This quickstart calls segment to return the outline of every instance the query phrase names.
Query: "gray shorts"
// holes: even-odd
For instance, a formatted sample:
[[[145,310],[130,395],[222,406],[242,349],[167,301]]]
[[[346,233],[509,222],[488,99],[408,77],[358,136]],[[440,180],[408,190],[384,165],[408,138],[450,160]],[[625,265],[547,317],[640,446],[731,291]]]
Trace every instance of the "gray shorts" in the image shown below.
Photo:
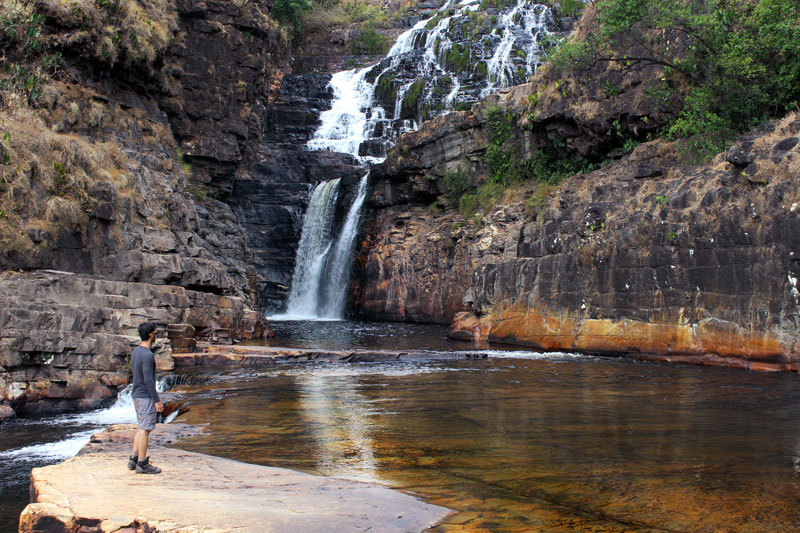
[[[150,398],[133,398],[133,401],[137,417],[137,422],[140,430],[154,430],[157,418],[157,413],[154,401]]]

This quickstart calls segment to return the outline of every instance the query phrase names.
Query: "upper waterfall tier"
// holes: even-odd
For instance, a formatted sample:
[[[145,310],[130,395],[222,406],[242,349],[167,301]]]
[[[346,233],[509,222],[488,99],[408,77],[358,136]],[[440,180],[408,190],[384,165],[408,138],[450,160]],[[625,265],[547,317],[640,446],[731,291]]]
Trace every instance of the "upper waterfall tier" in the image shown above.
[[[307,145],[310,150],[329,150],[351,154],[363,162],[380,162],[401,133],[416,129],[420,122],[453,110],[465,108],[495,90],[527,81],[535,72],[546,49],[556,43],[563,29],[549,7],[526,0],[518,0],[516,4],[499,9],[480,10],[478,0],[462,0],[457,6],[449,1],[430,18],[421,21],[400,36],[385,58],[373,66],[335,73],[329,83],[335,95],[331,109],[321,114],[321,125]]]

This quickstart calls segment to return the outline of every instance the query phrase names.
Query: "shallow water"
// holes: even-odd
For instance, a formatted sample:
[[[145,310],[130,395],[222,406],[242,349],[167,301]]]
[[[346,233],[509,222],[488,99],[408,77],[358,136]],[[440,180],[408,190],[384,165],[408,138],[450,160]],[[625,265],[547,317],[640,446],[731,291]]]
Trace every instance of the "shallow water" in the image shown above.
[[[181,421],[209,424],[207,434],[180,443],[181,448],[256,463],[357,480],[372,481],[415,493],[427,500],[459,511],[436,531],[795,531],[800,525],[800,473],[800,391],[796,375],[772,375],[569,356],[531,357],[527,359],[448,360],[384,364],[326,365],[276,368],[245,379],[232,372],[222,380],[185,390],[192,407]]]
[[[401,489],[458,511],[435,531],[796,531],[800,525],[800,423],[800,388],[795,374],[763,374],[580,356],[510,351],[446,340],[444,327],[315,321],[311,324],[272,323],[277,333],[272,345],[330,348],[409,349],[454,352],[477,350],[489,359],[436,359],[389,363],[279,365],[260,369],[230,369],[211,374],[204,370],[202,384],[175,386],[191,408],[178,421],[209,424],[206,433],[178,444],[182,448],[253,463],[290,468],[318,474],[379,483]],[[27,501],[27,480],[30,467],[62,461],[95,429],[133,415],[123,409],[17,422],[0,429],[0,531],[16,531],[17,515]]]

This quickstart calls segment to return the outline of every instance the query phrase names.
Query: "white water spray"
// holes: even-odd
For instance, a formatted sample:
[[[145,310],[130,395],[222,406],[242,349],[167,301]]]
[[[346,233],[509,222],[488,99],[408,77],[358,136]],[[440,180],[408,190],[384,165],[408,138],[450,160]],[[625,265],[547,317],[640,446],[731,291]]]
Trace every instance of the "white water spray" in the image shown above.
[[[505,9],[499,16],[475,15],[469,13],[479,9],[478,0],[463,0],[454,6],[449,0],[431,18],[420,21],[400,36],[382,61],[364,68],[335,73],[329,83],[334,95],[331,109],[320,114],[321,124],[306,147],[311,150],[330,150],[350,154],[363,163],[381,162],[399,134],[417,129],[419,121],[456,109],[459,104],[473,102],[500,88],[524,81],[535,72],[546,46],[552,43],[550,28],[555,26],[555,20],[549,7],[532,3],[528,0],[518,0],[515,6]],[[464,36],[465,23],[476,24],[479,18],[484,25],[490,18],[494,23],[491,34]],[[459,54],[469,53],[469,63],[464,71],[463,58],[456,66],[449,55],[457,45]]]
[[[271,320],[340,320],[342,316],[346,300],[346,290],[350,278],[352,258],[362,206],[366,198],[369,172],[361,179],[356,197],[338,234],[333,234],[334,219],[340,179],[322,183],[314,191],[303,224],[302,234],[296,260],[295,270],[285,313],[271,316]]]

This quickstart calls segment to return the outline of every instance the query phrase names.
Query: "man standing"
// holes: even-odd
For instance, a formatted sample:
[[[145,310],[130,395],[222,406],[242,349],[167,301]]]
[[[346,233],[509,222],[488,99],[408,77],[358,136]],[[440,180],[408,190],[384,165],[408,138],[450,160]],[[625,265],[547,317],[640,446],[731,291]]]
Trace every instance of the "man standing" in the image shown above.
[[[155,388],[155,358],[152,350],[157,334],[157,326],[152,322],[144,322],[137,327],[142,342],[133,351],[131,361],[133,376],[132,397],[137,416],[138,428],[133,441],[133,451],[128,463],[128,469],[133,470],[137,473],[152,474],[160,473],[161,469],[150,464],[147,453],[149,434],[155,428],[157,413],[163,411],[163,405]]]

